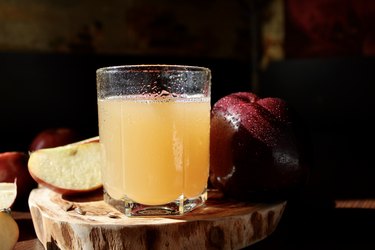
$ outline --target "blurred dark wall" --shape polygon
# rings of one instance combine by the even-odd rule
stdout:
[[[119,56],[107,55],[79,54],[0,53],[0,74],[1,78],[0,91],[1,120],[0,125],[0,152],[15,150],[26,151],[33,137],[41,130],[52,127],[68,126],[77,129],[83,137],[97,136],[98,131],[96,92],[96,69],[100,67],[125,64],[146,64],[150,63],[194,65],[209,67],[212,72],[212,103],[220,97],[235,91],[250,90],[250,66],[246,62],[227,59],[193,58],[140,56],[131,56],[123,55]]]
[[[116,1],[107,7],[119,12],[93,12],[90,20],[81,19],[81,8],[86,9],[86,2],[82,1],[72,4],[77,7],[69,16],[70,6],[58,2],[45,4],[33,3],[15,5],[11,0],[0,4],[5,9],[10,6],[17,10],[1,17],[5,40],[2,44],[2,51],[20,51],[18,52],[0,52],[0,152],[15,150],[25,151],[36,133],[46,128],[65,126],[76,128],[84,138],[98,135],[95,72],[97,68],[110,65],[155,63],[206,66],[212,70],[212,104],[226,94],[238,91],[251,91],[254,85],[259,95],[281,97],[295,107],[305,124],[311,139],[313,170],[310,189],[317,189],[319,194],[338,196],[375,197],[375,187],[372,180],[375,176],[372,152],[374,137],[374,108],[375,56],[375,4],[369,0],[336,0],[234,1],[210,1],[204,3],[207,8],[201,8],[197,20],[195,2],[176,2],[178,12],[170,4],[163,1],[164,5],[147,0],[133,3],[122,9],[124,2]],[[262,58],[266,61],[259,76],[259,82],[253,82],[252,72],[256,71]],[[75,24],[54,29],[61,20]],[[87,25],[96,27],[87,42]],[[263,23],[268,23],[268,33],[260,35]],[[42,36],[34,31],[36,26],[47,33]],[[101,1],[95,1],[99,11],[103,10]],[[113,55],[97,54],[93,52],[108,53],[112,51]],[[119,29],[111,29],[113,21]],[[178,4],[190,6],[189,11]],[[263,9],[268,3],[272,8]],[[138,14],[143,12],[141,22]],[[44,48],[35,47],[44,43]],[[55,15],[62,12],[68,15]]]
[[[364,198],[371,198],[375,196],[375,187],[374,183],[375,173],[374,153],[375,129],[375,100],[374,96],[375,90],[375,58],[342,58],[308,59],[290,60],[272,63],[268,69],[262,73],[260,95],[265,96],[276,96],[287,100],[297,111],[305,123],[305,127],[309,134],[311,141],[313,164],[310,191],[325,196],[331,196],[345,198],[359,197]]]

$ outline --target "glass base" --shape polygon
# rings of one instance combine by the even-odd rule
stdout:
[[[201,195],[191,198],[187,198],[181,197],[181,198],[169,203],[160,205],[146,205],[140,204],[129,199],[118,200],[113,198],[104,190],[104,201],[129,217],[134,216],[156,216],[179,215],[183,215],[201,206],[206,203],[207,197],[207,189]]]

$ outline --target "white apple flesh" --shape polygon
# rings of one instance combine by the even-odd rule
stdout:
[[[11,183],[5,182],[1,182],[0,185],[0,210],[4,209],[8,209],[11,208],[16,199],[17,195],[17,188],[16,179],[15,182]]]
[[[31,175],[40,185],[51,189],[58,193],[69,195],[79,194],[93,191],[102,187],[101,172],[101,161],[100,144],[97,137],[75,143],[57,147],[40,149],[33,152],[31,152],[28,164],[29,171]]]

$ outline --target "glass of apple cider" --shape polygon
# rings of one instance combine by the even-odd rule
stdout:
[[[207,198],[207,186],[209,171],[210,96],[211,88],[211,71],[207,68],[194,66],[172,65],[124,65],[97,69],[97,85],[99,132],[103,160],[102,173],[104,192],[104,200],[129,216],[146,215],[182,215],[204,204]]]

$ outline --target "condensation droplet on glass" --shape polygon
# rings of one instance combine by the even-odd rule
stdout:
[[[192,79],[193,84],[196,85],[197,83],[197,79],[198,78],[194,77]]]
[[[157,82],[153,82],[155,83],[151,86],[151,93],[156,93],[158,90]]]
[[[170,92],[166,91],[167,90],[162,90],[160,93],[160,97],[166,97],[170,95]]]

